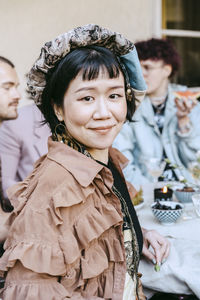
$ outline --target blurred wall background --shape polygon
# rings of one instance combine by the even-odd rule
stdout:
[[[25,81],[25,74],[31,67],[35,60],[39,55],[41,46],[46,42],[52,39],[58,35],[77,26],[90,23],[95,23],[119,32],[123,34],[132,41],[148,38],[152,36],[154,28],[154,16],[153,12],[155,9],[156,0],[100,0],[33,0],[0,0],[0,55],[5,56],[13,61],[20,77],[21,87],[20,87],[23,98],[22,104],[27,103],[26,95],[24,91],[26,86]]]

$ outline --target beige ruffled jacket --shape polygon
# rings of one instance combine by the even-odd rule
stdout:
[[[119,200],[111,191],[113,179],[110,171],[102,165],[71,148],[61,143],[55,142],[49,139],[49,153],[39,160],[32,174],[23,182],[16,185],[9,190],[9,197],[15,209],[9,220],[11,227],[5,246],[6,250],[0,261],[0,268],[1,272],[8,271],[3,296],[3,300],[34,300],[89,299],[106,299],[121,300],[123,296],[126,266],[122,227],[122,217]],[[110,156],[117,156],[118,162],[122,156],[112,148]]]

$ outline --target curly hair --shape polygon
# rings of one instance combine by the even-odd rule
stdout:
[[[138,54],[140,60],[146,60],[150,59],[155,61],[158,60],[162,60],[164,63],[172,66],[172,71],[169,77],[173,77],[178,70],[179,70],[181,62],[181,59],[176,49],[171,40],[166,39],[162,39],[152,38],[151,39],[144,41],[140,41],[136,43],[135,44]]]

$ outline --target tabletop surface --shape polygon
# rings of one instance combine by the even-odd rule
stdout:
[[[141,259],[139,270],[143,275],[142,278],[142,282],[146,292],[147,296],[149,296],[158,291],[169,293],[186,294],[194,294],[200,299],[200,219],[194,210],[192,203],[184,204],[184,211],[181,217],[177,221],[171,225],[163,225],[156,220],[150,207],[153,202],[153,189],[152,185],[147,187],[143,187],[144,191],[144,205],[136,209],[140,222],[141,226],[147,229],[154,229],[169,239],[171,246],[170,254],[166,262],[161,267],[160,272],[155,272],[153,264],[145,259]]]

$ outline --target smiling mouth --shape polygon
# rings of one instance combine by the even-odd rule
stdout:
[[[105,134],[111,130],[114,126],[113,124],[112,126],[102,127],[91,128],[91,130],[95,131],[99,133]]]

